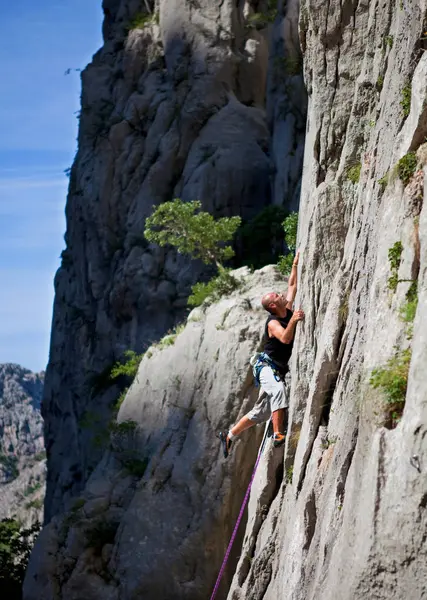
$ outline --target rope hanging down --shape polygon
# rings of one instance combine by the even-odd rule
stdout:
[[[250,481],[241,507],[233,532],[228,546],[215,584],[210,600],[214,600],[218,591],[221,580],[238,530],[242,518],[249,498],[250,492],[255,476],[258,465],[264,448],[271,419],[266,423],[266,425],[264,434]]]

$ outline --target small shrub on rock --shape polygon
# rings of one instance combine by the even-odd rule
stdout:
[[[389,264],[390,262],[391,275],[388,280],[388,288],[394,292],[396,291],[399,280],[398,277],[398,273],[400,266],[401,261],[401,257],[403,250],[403,246],[401,242],[397,242],[389,249],[388,254]]]
[[[136,14],[130,22],[127,30],[142,29],[149,25],[155,24],[159,24],[159,13],[145,13],[141,12]]]
[[[404,409],[407,387],[409,370],[412,352],[409,348],[404,350],[397,350],[394,356],[388,360],[385,366],[373,370],[370,379],[370,383],[372,387],[381,389],[384,393],[386,402],[386,413],[391,421],[391,427],[396,426],[400,419]]]
[[[200,201],[184,202],[179,199],[173,201],[161,204],[146,221],[146,226],[144,234],[148,241],[157,243],[161,246],[172,245],[182,254],[189,254],[195,259],[200,259],[206,264],[216,264],[218,268],[224,261],[234,257],[234,252],[232,247],[223,243],[231,241],[237,229],[242,222],[239,216],[216,219],[208,212],[200,211],[201,205]]]
[[[8,482],[15,480],[19,476],[18,459],[15,455],[7,455],[0,453],[0,466],[7,478]]]
[[[394,40],[394,36],[392,35],[386,35],[384,39],[385,45],[385,46],[390,48],[390,50],[393,46]]]
[[[362,166],[361,163],[357,163],[351,167],[347,170],[347,179],[351,181],[353,184],[357,184],[359,182],[360,178],[361,170]]]
[[[408,116],[410,112],[411,100],[411,84],[408,82],[402,90],[402,98],[400,102],[400,103],[404,117]]]
[[[411,285],[406,295],[406,301],[401,307],[399,311],[399,316],[402,321],[407,324],[407,332],[406,330],[408,340],[412,339],[413,335],[413,322],[415,318],[418,303],[417,282],[418,281],[414,281]]]
[[[221,268],[218,275],[206,283],[197,283],[192,288],[192,293],[188,300],[188,305],[195,307],[203,304],[208,305],[219,300],[222,296],[230,294],[240,286],[241,282],[231,275],[230,269]]]
[[[405,186],[408,184],[412,176],[415,172],[417,165],[417,157],[415,152],[409,152],[397,162],[397,172],[399,177]]]
[[[111,370],[110,377],[111,379],[115,379],[121,376],[129,377],[133,379],[136,375],[141,361],[144,354],[137,354],[134,350],[129,350],[124,353],[125,358],[127,359],[126,362],[116,362]]]
[[[298,224],[298,212],[293,212],[283,221],[283,225],[285,236],[285,241],[290,252],[286,255],[280,256],[277,266],[279,270],[284,276],[288,276],[291,272],[294,255],[296,248]]]
[[[266,10],[262,12],[257,12],[252,14],[248,16],[246,28],[250,29],[251,28],[262,29],[266,27],[271,23],[275,21],[277,14],[277,4],[276,0],[268,0],[268,4]]]

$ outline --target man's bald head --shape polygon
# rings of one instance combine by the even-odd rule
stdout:
[[[274,292],[271,292],[264,295],[261,300],[261,305],[262,303],[263,308],[272,314],[274,314],[274,307],[271,307],[271,304],[274,304],[278,294]]]

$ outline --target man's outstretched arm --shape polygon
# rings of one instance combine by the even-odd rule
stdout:
[[[288,309],[292,310],[293,303],[297,292],[297,270],[299,258],[299,250],[298,250],[294,259],[290,276],[288,282],[288,288],[286,296],[287,305],[286,305]]]

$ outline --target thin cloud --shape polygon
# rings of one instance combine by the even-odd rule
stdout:
[[[64,187],[64,178],[59,179],[47,179],[27,178],[23,178],[7,179],[0,179],[0,190],[13,190],[32,189],[36,188],[59,187]]]

